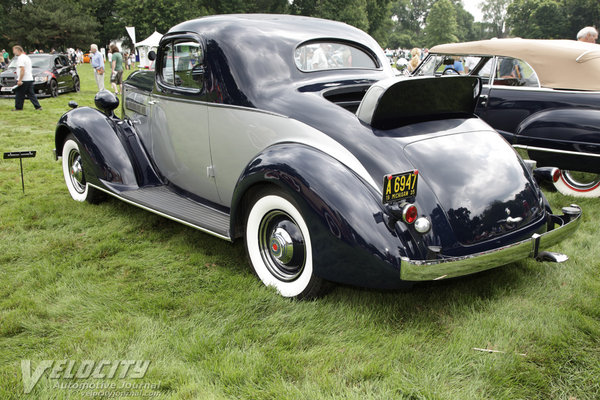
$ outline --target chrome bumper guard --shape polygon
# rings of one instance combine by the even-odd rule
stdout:
[[[575,232],[580,224],[582,212],[579,206],[572,205],[563,209],[563,216],[551,215],[552,219],[557,227],[542,234],[535,234],[529,239],[503,247],[467,256],[455,257],[433,260],[412,260],[402,257],[400,279],[408,281],[418,281],[437,280],[466,275],[486,270],[530,257],[537,258],[542,256],[543,250],[560,242]]]

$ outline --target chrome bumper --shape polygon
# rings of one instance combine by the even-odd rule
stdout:
[[[577,206],[563,207],[563,216],[552,215],[552,219],[558,227],[543,234],[535,234],[529,239],[503,247],[463,257],[452,257],[434,260],[412,260],[402,257],[400,279],[408,281],[417,281],[436,280],[466,275],[493,268],[530,257],[537,258],[543,250],[558,243],[576,231],[581,221],[581,209]]]

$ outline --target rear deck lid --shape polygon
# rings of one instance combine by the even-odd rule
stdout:
[[[405,147],[405,153],[411,162],[419,172],[420,179],[425,180],[434,192],[457,239],[463,245],[473,245],[519,229],[540,218],[543,214],[542,200],[540,192],[516,153],[504,139],[494,131],[480,131],[449,135],[413,142]]]

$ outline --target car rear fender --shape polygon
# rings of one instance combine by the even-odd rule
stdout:
[[[548,109],[534,114],[527,118],[518,126],[517,131],[515,147],[525,148],[529,151],[529,155],[538,162],[538,166],[551,166],[566,169],[600,173],[600,121],[600,110],[585,108],[566,108],[562,109]]]
[[[132,127],[124,121],[108,116],[97,110],[87,107],[82,107],[70,111],[64,114],[59,121],[55,133],[55,145],[57,157],[61,155],[66,136],[70,133],[74,135],[82,148],[80,149],[85,171],[88,171],[86,178],[88,182],[102,186],[102,180],[126,189],[132,189],[146,185],[159,184],[160,180],[151,165]]]
[[[380,194],[343,164],[329,155],[309,146],[295,143],[274,144],[252,160],[240,177],[232,201],[231,233],[235,236],[243,236],[246,215],[257,190],[268,185],[284,191],[295,199],[311,231],[313,245],[315,274],[325,279],[341,283],[365,286],[396,288],[402,286],[399,276],[401,254],[406,254],[406,245],[386,226]]]

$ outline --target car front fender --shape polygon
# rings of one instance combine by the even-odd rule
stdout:
[[[405,256],[407,247],[393,230],[387,227],[380,194],[343,164],[329,155],[309,146],[295,143],[273,145],[250,162],[238,181],[232,204],[232,231],[237,237],[242,236],[244,224],[254,189],[270,184],[292,196],[300,207],[311,233],[313,246],[315,274],[325,279],[339,283],[382,288],[398,288],[405,285],[399,279],[400,259]]]
[[[64,143],[68,134],[73,134],[82,148],[80,148],[84,169],[87,173],[86,180],[90,183],[105,186],[100,180],[124,187],[134,188],[138,186],[132,161],[117,133],[119,129],[117,122],[99,111],[88,107],[81,107],[65,113],[59,120],[55,133],[56,156],[61,156]]]

